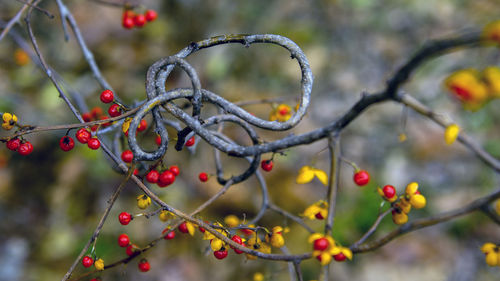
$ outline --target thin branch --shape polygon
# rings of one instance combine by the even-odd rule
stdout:
[[[115,191],[108,200],[107,206],[98,224],[91,237],[86,244],[82,249],[78,256],[70,267],[66,274],[64,276],[62,280],[68,280],[76,267],[87,251],[92,243],[95,245],[100,232],[109,214],[109,213],[120,193],[132,174],[134,169],[133,168],[129,170],[127,175]]]
[[[340,166],[340,136],[330,136],[328,139],[328,147],[330,154],[330,175],[328,185],[327,197],[328,203],[328,214],[325,226],[325,235],[331,235],[332,230],[334,222],[335,214],[335,210],[337,199],[337,194],[339,182]]]
[[[430,217],[416,220],[403,225],[382,237],[374,241],[370,242],[354,247],[354,245],[350,247],[353,253],[361,253],[376,250],[396,238],[404,234],[423,228],[447,221],[466,215],[479,210],[484,206],[489,204],[500,197],[500,188],[492,193],[476,200],[462,207]]]
[[[303,218],[298,217],[283,209],[272,203],[269,203],[269,209],[274,211],[284,216],[285,217],[289,218],[299,224],[303,227],[310,233],[314,233],[314,230],[311,229],[302,219]]]
[[[22,15],[25,11],[30,5],[35,0],[30,0],[30,1],[22,6],[13,18],[12,18],[7,22],[3,28],[2,32],[0,34],[0,41],[4,38],[6,34],[8,34],[11,28],[17,23],[18,23]]]
[[[392,210],[392,207],[384,212],[379,214],[373,225],[370,228],[359,240],[354,243],[353,244],[351,247],[356,247],[360,245],[366,241],[376,230],[384,217],[388,215]]]
[[[492,168],[497,172],[500,172],[500,161],[487,152],[480,146],[477,144],[468,136],[464,132],[460,132],[460,133],[457,139],[480,159],[486,164]],[[436,113],[426,106],[414,98],[410,95],[402,92],[399,96],[400,102],[406,105],[411,108],[418,113],[422,115],[427,117],[444,128],[449,125],[440,115]]]

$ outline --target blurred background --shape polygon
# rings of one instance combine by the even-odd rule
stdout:
[[[157,20],[140,29],[126,30],[121,26],[122,8],[88,0],[66,1],[105,77],[126,104],[145,100],[144,82],[147,69],[156,60],[176,53],[191,42],[222,34],[281,34],[295,41],[307,55],[315,77],[312,99],[308,114],[293,133],[299,134],[324,126],[345,112],[363,93],[381,90],[392,73],[429,39],[446,37],[477,29],[499,16],[499,3],[494,0],[465,1],[461,0],[417,1],[321,0],[311,1],[287,0],[264,1],[194,0],[139,1],[137,10],[154,9],[160,14]],[[92,233],[106,205],[106,200],[124,177],[114,171],[102,151],[92,151],[79,143],[69,154],[59,150],[58,141],[65,131],[51,131],[25,137],[34,144],[34,152],[25,158],[4,148],[0,152],[0,280],[60,280]],[[381,201],[375,190],[376,186],[394,185],[401,193],[408,182],[417,181],[429,204],[425,209],[411,212],[409,220],[457,208],[499,187],[499,176],[458,143],[446,147],[443,138],[443,128],[408,110],[406,125],[401,125],[405,114],[401,105],[389,102],[370,108],[343,132],[341,143],[343,156],[370,172],[373,181],[367,186],[359,189],[352,181],[353,169],[343,163],[334,238],[346,246],[358,240],[374,221]],[[500,228],[480,213],[408,234],[371,253],[355,255],[353,262],[331,264],[331,280],[495,280],[500,276],[499,268],[487,268],[479,248],[485,242],[500,243]],[[237,44],[200,51],[187,59],[198,71],[203,87],[232,101],[251,100],[268,97],[285,97],[284,102],[294,107],[300,94],[300,68],[285,50],[276,46],[257,44],[247,48]],[[145,254],[153,267],[147,274],[137,271],[137,260],[104,272],[101,280],[251,280],[255,272],[262,272],[267,280],[289,280],[287,265],[281,262],[253,261],[232,253],[222,262],[204,253],[208,243],[197,233],[194,238],[178,234],[174,241],[162,242]],[[476,48],[442,56],[423,65],[403,89],[448,119],[456,122],[491,154],[500,158],[499,101],[493,101],[476,113],[467,111],[443,89],[442,80],[456,69],[500,64],[497,48]],[[30,60],[21,60],[15,54],[21,44],[29,41],[23,21],[0,44],[0,111],[16,113],[22,123],[42,126],[77,122],[43,72]],[[101,89],[94,79],[73,36],[65,43],[56,1],[43,1],[40,6],[56,16],[52,20],[36,10],[32,18],[36,36],[46,60],[60,74],[66,90],[77,93],[90,108],[100,105],[99,96]],[[318,181],[298,186],[294,179],[301,166],[309,164],[328,171],[328,154],[325,140],[310,145],[297,147],[274,157],[274,170],[265,175],[273,202],[297,216],[309,205],[325,196],[326,190]],[[167,203],[188,213],[220,189],[214,178],[203,184],[196,179],[200,172],[214,173],[213,150],[202,140],[193,152],[169,149],[165,163],[180,166],[181,172],[174,185],[164,189],[153,188]],[[97,243],[97,254],[108,263],[125,257],[124,250],[116,244],[117,235],[126,232],[139,247],[159,236],[165,225],[156,218],[137,218],[128,226],[121,226],[116,218],[121,211],[139,213],[135,198],[141,192],[131,184],[126,186],[111,212]],[[258,211],[261,200],[257,180],[253,177],[233,188],[200,215],[204,219],[221,222],[227,214],[250,218]],[[269,211],[259,224],[266,227],[277,225],[290,226],[291,232],[285,235],[286,244],[292,253],[310,252],[307,231]],[[24,4],[15,0],[1,0],[0,19],[6,23]],[[223,157],[226,177],[243,171],[247,164],[239,159]],[[317,279],[320,266],[315,260],[302,262],[304,280]],[[189,86],[187,76],[175,70],[167,82],[169,88]],[[267,118],[273,108],[268,104],[244,107],[259,117]],[[237,127],[227,126],[225,133],[242,143],[249,142]],[[388,216],[374,236],[379,237],[396,227]],[[285,136],[291,132],[275,133],[258,130],[263,139],[270,141]],[[154,134],[151,130],[142,139],[143,147],[154,148]],[[306,222],[317,231],[324,229],[321,221]],[[399,133],[407,134],[407,141],[399,142]],[[206,114],[216,113],[213,107],[206,106]],[[83,267],[78,266],[74,276],[84,273]]]

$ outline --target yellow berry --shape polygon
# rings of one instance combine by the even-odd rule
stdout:
[[[399,204],[397,203],[396,202],[395,207],[399,207],[401,210],[403,212],[407,214],[411,211],[411,209],[412,205],[407,201],[404,199],[403,198]]]
[[[422,208],[426,206],[426,200],[424,196],[420,194],[415,194],[410,197],[410,203],[414,208],[418,209]]]
[[[392,219],[393,217],[393,222],[398,225],[400,225],[404,224],[408,221],[408,217],[406,213],[402,212],[401,213],[395,212],[393,212]]]
[[[253,276],[253,281],[264,281],[264,275],[262,273],[258,272],[256,272]]]
[[[498,263],[499,258],[499,254],[497,252],[493,251],[488,253],[487,253],[485,258],[486,262],[489,266],[496,266]]]
[[[486,243],[481,247],[481,251],[486,254],[490,252],[494,251],[494,250],[496,247],[496,245],[492,243]]]
[[[495,210],[498,216],[499,215],[500,217],[500,200],[497,200],[496,204],[495,205]]]
[[[285,242],[283,235],[275,233],[271,235],[270,242],[271,245],[276,248],[280,248],[284,246]]]
[[[210,242],[211,249],[214,251],[217,251],[221,249],[222,248],[224,243],[223,242],[222,240],[215,238]]]
[[[408,184],[406,188],[405,193],[408,195],[412,195],[416,193],[418,189],[418,183],[416,182],[412,182]]]
[[[103,259],[100,258],[98,259],[94,262],[94,266],[96,269],[96,270],[100,271],[104,270],[104,263]]]
[[[235,227],[239,225],[240,223],[240,222],[237,216],[233,215],[229,215],[224,218],[224,223],[229,227]]]
[[[138,208],[142,209],[146,209],[151,203],[151,198],[150,198],[146,195],[139,195],[137,198],[137,204]]]

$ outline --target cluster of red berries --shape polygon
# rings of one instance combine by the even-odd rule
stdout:
[[[178,166],[174,165],[173,164],[170,168],[160,173],[160,172],[154,169],[147,173],[145,179],[150,183],[155,183],[160,187],[162,188],[167,186],[170,185],[175,182],[176,176],[180,175],[180,170]]]
[[[130,243],[130,239],[128,235],[126,234],[120,234],[118,237],[118,245],[123,248],[126,248],[126,255],[131,256],[136,252],[140,250],[138,246]],[[139,262],[138,267],[138,269],[142,272],[146,272],[150,270],[150,266],[149,262],[145,259],[143,259]]]
[[[133,12],[135,11],[129,10],[124,10],[122,17],[122,26],[127,29],[131,29],[134,27],[142,28],[147,22],[151,22],[155,20],[158,16],[157,12],[153,10],[148,10],[143,14],[137,14]]]
[[[114,94],[111,90],[107,89],[102,92],[101,93],[100,98],[101,102],[105,103],[106,104],[114,102]],[[119,104],[113,103],[108,109],[108,113],[110,117],[116,117],[121,115],[121,108]]]
[[[90,132],[85,128],[81,128],[76,132],[75,136],[78,141],[83,144],[87,144],[87,145],[90,149],[95,150],[99,149],[100,145],[100,140],[96,137],[92,137]],[[73,149],[75,145],[73,138],[67,135],[65,135],[60,139],[59,144],[61,150],[65,151],[69,151]]]
[[[25,140],[21,140],[17,138],[13,138],[6,142],[6,146],[9,150],[16,151],[21,155],[25,156],[30,154],[33,150],[33,146],[29,141]]]
[[[86,122],[96,121],[109,119],[109,117],[105,115],[101,107],[95,107],[89,112],[83,113],[82,115],[82,119]],[[97,131],[99,125],[94,125],[91,127],[91,131]],[[104,127],[106,127],[111,125],[112,124],[108,122],[101,125]]]

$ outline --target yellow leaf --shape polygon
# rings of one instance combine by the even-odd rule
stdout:
[[[328,177],[326,173],[322,170],[318,169],[314,169],[314,174],[324,185],[328,185]]]
[[[495,207],[495,208],[497,215],[499,215],[500,217],[500,200],[497,200]]]
[[[312,168],[308,166],[303,166],[299,171],[297,176],[296,181],[298,184],[304,184],[309,182],[312,181],[315,175],[315,174]]]
[[[123,133],[126,133],[128,130],[130,126],[130,124],[132,120],[132,118],[126,118],[123,124],[122,125],[122,129]]]
[[[159,219],[164,222],[168,221],[170,219],[174,218],[174,215],[170,212],[166,210],[162,210],[159,215]]]
[[[322,254],[321,252],[320,259],[320,263],[322,266],[326,265],[330,263],[332,258],[331,254],[327,253],[328,252],[323,252]]]
[[[455,124],[450,124],[452,125],[448,125],[445,130],[445,134],[444,136],[446,144],[450,145],[453,143],[454,143],[458,136],[460,131],[460,127],[459,126]]]
[[[341,247],[341,251],[344,255],[345,256],[350,260],[352,260],[353,255],[352,252],[349,248],[345,247]]]
[[[483,77],[487,84],[489,89],[489,93],[492,98],[500,98],[500,68],[495,66],[488,66],[490,67],[486,67],[483,71]]]
[[[187,230],[188,228],[188,233],[192,236],[194,236],[195,230],[195,226],[194,224],[190,222],[186,222]],[[206,232],[208,232],[207,230]]]
[[[324,237],[324,235],[320,233],[315,233],[311,234],[308,238],[308,242],[310,243],[312,243],[316,240]]]

